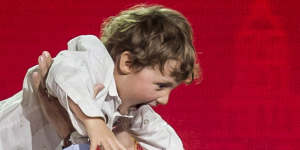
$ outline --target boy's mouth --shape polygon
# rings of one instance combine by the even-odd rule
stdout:
[[[138,108],[144,105],[150,105],[152,107],[156,107],[157,106],[157,102],[155,101],[150,101],[150,102],[138,104],[134,107]]]

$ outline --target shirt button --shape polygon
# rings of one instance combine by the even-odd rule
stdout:
[[[146,120],[144,120],[143,124],[146,125],[150,122],[149,121],[147,118]]]

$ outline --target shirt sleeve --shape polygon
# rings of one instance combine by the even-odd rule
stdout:
[[[62,61],[55,61],[52,65],[47,77],[46,84],[49,94],[57,97],[60,103],[67,111],[74,127],[81,135],[86,135],[84,127],[78,119],[74,115],[70,109],[68,99],[69,98],[80,107],[81,111],[86,115],[90,117],[101,117],[105,118],[100,108],[101,108],[102,104],[102,100],[97,100],[93,98],[93,84],[88,77],[87,71],[82,67],[75,67],[76,64],[71,64],[70,62]],[[64,60],[68,60],[67,56]]]
[[[86,115],[90,117],[101,117],[105,119],[104,115],[101,109],[106,96],[108,92],[107,87],[106,89],[108,80],[106,73],[108,72],[104,67],[100,68],[97,60],[94,56],[93,51],[99,49],[99,40],[93,37],[89,36],[85,36],[74,39],[69,42],[69,50],[60,52],[55,58],[50,69],[49,70],[46,82],[46,86],[49,94],[53,96],[57,97],[60,103],[67,111],[74,127],[80,135],[87,135],[83,125],[81,123],[73,114],[69,107],[68,100],[68,96],[75,103],[79,106],[82,112]],[[105,88],[99,92],[94,99],[94,92],[93,88],[96,83],[99,84],[99,83],[103,84]],[[71,50],[75,48],[79,49],[81,50]],[[75,43],[73,47],[72,48],[72,43]],[[105,60],[103,57],[102,62]]]
[[[141,108],[140,107],[135,118],[132,124],[131,131],[132,132],[139,143],[144,149],[151,150],[182,150],[184,149],[181,140],[173,128],[156,113],[150,106],[146,105]]]

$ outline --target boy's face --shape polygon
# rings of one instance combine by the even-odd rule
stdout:
[[[174,78],[170,76],[170,73],[177,63],[174,61],[168,61],[165,66],[163,75],[157,67],[154,68],[150,67],[144,67],[141,71],[137,72],[132,71],[131,73],[127,74],[125,78],[119,87],[119,95],[123,101],[123,102],[127,103],[128,107],[136,106],[142,104],[148,104],[152,106],[156,106],[158,104],[162,104],[164,105],[168,103],[169,96],[171,91],[179,84],[175,82]]]

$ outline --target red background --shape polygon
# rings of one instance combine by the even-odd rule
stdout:
[[[172,93],[170,103],[166,106],[157,108],[164,118],[175,128],[182,139],[187,150],[300,150],[300,144],[300,98],[300,65],[299,61],[300,55],[299,49],[300,45],[299,2],[295,0],[197,0],[171,1],[155,0],[151,1],[123,0],[102,1],[98,0],[89,1],[77,0],[45,0],[41,1],[13,0],[3,2],[3,0],[0,3],[0,66],[1,70],[0,87],[0,99],[8,98],[21,89],[22,81],[27,69],[37,63],[37,58],[42,50],[48,50],[55,56],[60,50],[65,49],[67,41],[73,37],[83,34],[99,34],[99,27],[104,18],[115,15],[121,10],[141,2],[162,4],[166,6],[180,11],[188,18],[193,27],[197,51],[203,53],[198,56],[204,73],[204,80],[200,85],[182,86],[178,88]]]

